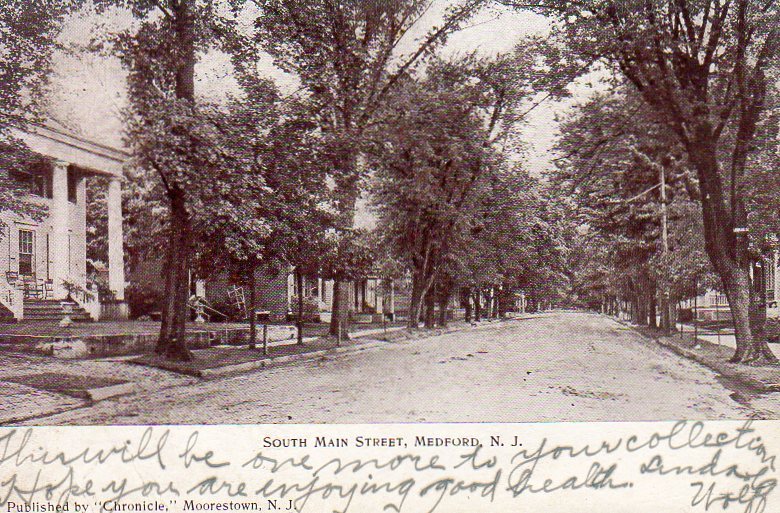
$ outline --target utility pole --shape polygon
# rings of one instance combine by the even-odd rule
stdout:
[[[661,211],[662,251],[665,261],[669,253],[668,232],[668,214],[667,203],[666,186],[665,165],[659,165],[659,182],[646,190],[624,201],[625,203],[629,203],[651,192],[657,188],[660,190]],[[667,272],[664,268],[663,276],[661,310],[661,327],[666,330],[670,329],[671,325],[670,304],[670,295]]]
[[[668,225],[667,202],[665,178],[665,170],[664,166],[660,166],[660,184],[661,182],[660,191],[661,201],[662,223],[662,234],[663,254],[666,256],[669,250],[668,241]]]

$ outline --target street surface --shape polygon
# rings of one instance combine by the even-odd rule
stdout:
[[[450,422],[620,421],[691,419],[778,418],[778,396],[733,400],[734,391],[725,387],[710,370],[667,351],[611,319],[588,313],[550,313],[420,340],[389,343],[385,346],[262,370],[239,376],[202,382],[187,378],[161,379],[156,370],[147,369],[137,394],[103,401],[90,407],[74,409],[27,423],[36,424],[309,423]]]

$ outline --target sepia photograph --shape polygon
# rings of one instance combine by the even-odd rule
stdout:
[[[0,27],[0,424],[7,426],[499,423],[779,419],[780,392],[780,4],[770,0],[1,0]]]

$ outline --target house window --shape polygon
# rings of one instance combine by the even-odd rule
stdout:
[[[24,170],[16,170],[9,172],[9,177],[23,189],[31,195],[48,198],[52,198],[52,187],[51,178],[49,174],[42,170],[35,172]]]
[[[19,230],[19,274],[24,275],[33,275],[34,247],[34,232],[29,230]]]
[[[305,283],[304,288],[306,297],[313,297],[315,298],[319,296],[318,283],[318,279],[315,277],[305,277]]]

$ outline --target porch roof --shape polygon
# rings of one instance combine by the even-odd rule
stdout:
[[[26,144],[30,150],[43,156],[67,162],[94,173],[122,177],[124,165],[131,155],[126,151],[93,141],[59,127],[55,127],[51,122],[44,125],[38,124],[30,124],[23,128],[12,128],[12,134]]]

